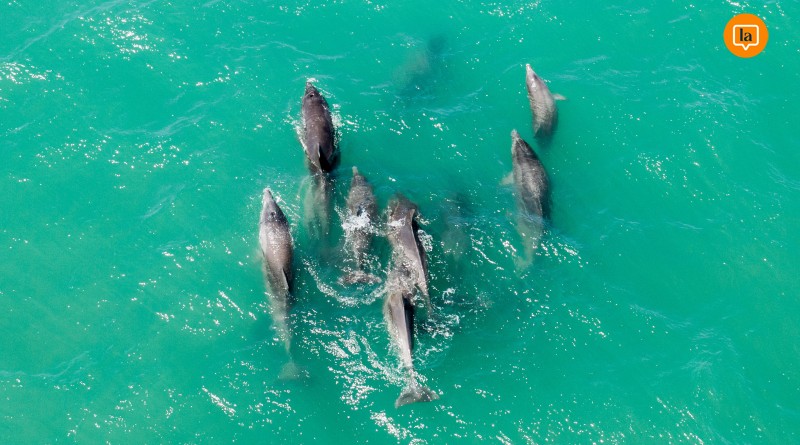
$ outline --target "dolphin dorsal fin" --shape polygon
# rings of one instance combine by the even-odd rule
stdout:
[[[414,338],[413,331],[414,327],[415,309],[412,298],[412,295],[403,295],[402,298],[405,322],[407,327],[407,340],[410,348],[413,352],[414,346]]]
[[[281,278],[283,279],[283,283],[288,292],[290,290],[289,283],[289,278],[288,274],[286,270],[282,268],[281,271]]]
[[[406,217],[409,224],[413,227],[414,223],[414,214],[417,213],[417,209],[413,208],[409,208],[406,214]]]
[[[318,143],[314,145],[312,156],[316,161],[317,165],[321,168],[322,168],[322,155],[321,144]]]

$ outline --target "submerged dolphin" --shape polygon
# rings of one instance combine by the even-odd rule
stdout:
[[[549,138],[553,133],[556,127],[558,119],[558,111],[555,103],[556,99],[563,100],[563,96],[552,94],[546,84],[534,71],[529,64],[526,64],[526,83],[530,105],[533,117],[533,127],[535,136],[545,138]]]
[[[470,238],[468,234],[468,225],[467,221],[471,218],[468,197],[467,193],[457,192],[455,194],[444,199],[440,211],[440,220],[445,227],[441,235],[441,241],[443,248],[443,253],[451,257],[456,264],[460,263],[463,255],[469,250]]]
[[[418,212],[418,207],[404,196],[399,194],[390,202],[388,222],[388,237],[393,249],[393,261],[402,265],[409,275],[413,282],[421,291],[429,308],[430,304],[428,286],[428,272],[427,255],[418,235],[419,227],[417,222]]]
[[[443,54],[447,44],[446,37],[440,34],[430,38],[424,47],[419,47],[412,51],[404,64],[396,71],[394,76],[399,95],[407,99],[424,96],[433,97],[432,93],[437,82],[441,82],[440,78],[445,66],[443,58]]]
[[[302,102],[303,133],[302,138],[303,146],[309,162],[309,168],[312,173],[326,173],[332,171],[337,165],[339,158],[339,154],[335,143],[334,128],[328,103],[311,82],[307,82]]]
[[[347,214],[344,226],[347,240],[355,262],[356,270],[343,277],[342,281],[347,284],[358,283],[373,283],[380,282],[380,278],[365,271],[367,256],[374,234],[375,228],[374,224],[377,220],[377,208],[376,199],[371,186],[363,176],[354,165],[353,170],[353,176],[347,198]]]
[[[263,192],[262,203],[262,209],[259,222],[259,244],[263,259],[263,272],[271,292],[271,313],[275,327],[289,357],[289,361],[284,367],[281,373],[281,377],[286,378],[298,377],[299,371],[291,356],[291,331],[289,327],[288,314],[292,301],[293,281],[293,243],[286,217],[274,199],[270,190],[266,187]]]
[[[405,279],[408,273],[400,271],[405,266],[401,264],[391,271],[386,286],[386,297],[383,308],[385,318],[391,339],[396,347],[404,370],[407,374],[407,384],[395,402],[395,408],[411,403],[438,400],[438,395],[418,382],[418,376],[413,365],[412,352],[414,345],[414,318],[415,308],[413,302],[414,284]]]
[[[518,228],[521,236],[525,239],[526,251],[530,260],[544,229],[544,223],[549,214],[549,181],[545,170],[541,162],[529,144],[522,139],[517,131],[513,130],[511,134],[512,140],[512,172],[520,213],[518,223]]]

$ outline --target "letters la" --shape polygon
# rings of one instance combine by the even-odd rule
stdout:
[[[751,32],[744,32],[743,28],[739,28],[739,41],[746,42],[751,42],[753,41]]]

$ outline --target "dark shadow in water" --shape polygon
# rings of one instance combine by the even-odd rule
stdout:
[[[469,229],[468,225],[474,214],[470,206],[468,194],[463,191],[455,191],[451,196],[444,198],[440,206],[439,223],[443,225],[441,235],[443,250],[448,262],[456,276],[461,276],[464,269],[464,257],[469,254],[471,241],[468,233]]]
[[[432,37],[423,45],[413,49],[404,63],[395,71],[394,82],[397,88],[397,95],[405,102],[411,102],[429,100],[435,97],[440,85],[444,83],[443,75],[447,67],[445,60],[445,51],[447,47],[447,39],[442,33]]]

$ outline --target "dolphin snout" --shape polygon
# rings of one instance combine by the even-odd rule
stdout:
[[[263,191],[262,203],[265,203],[270,201],[274,201],[271,191],[269,188],[265,188]]]
[[[513,129],[511,133],[512,141],[511,150],[513,154],[515,150],[516,149],[517,143],[521,138],[521,137],[517,130]]]

